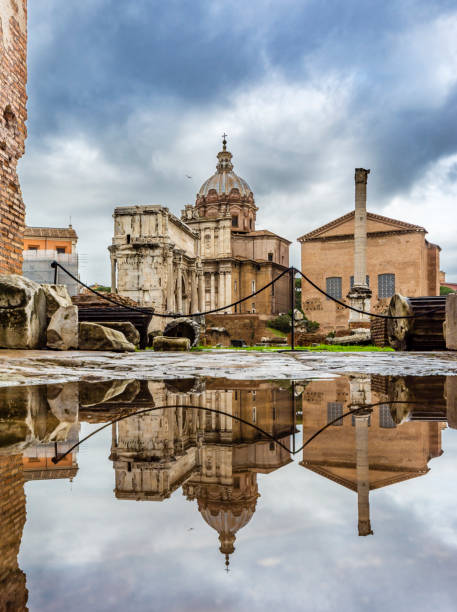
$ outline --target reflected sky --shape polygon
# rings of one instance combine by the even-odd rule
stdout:
[[[251,519],[238,530],[227,573],[217,531],[204,521],[196,499],[187,499],[190,481],[197,483],[195,472],[164,501],[139,501],[116,498],[114,489],[121,483],[112,466],[123,464],[114,458],[112,428],[107,428],[80,446],[77,456],[78,471],[73,479],[32,480],[25,483],[27,515],[18,560],[27,580],[28,610],[131,610],[210,611],[260,610],[278,605],[287,610],[420,610],[454,610],[456,597],[457,537],[455,470],[457,458],[457,433],[442,418],[443,400],[449,404],[449,392],[429,401],[439,419],[433,422],[430,409],[420,422],[410,414],[394,427],[383,429],[374,411],[368,431],[369,454],[381,443],[385,466],[370,454],[370,468],[405,471],[403,463],[429,453],[417,431],[439,432],[442,454],[428,460],[428,473],[369,491],[372,537],[357,536],[357,491],[301,466],[301,462],[315,458],[319,444],[328,449],[325,457],[333,467],[341,448],[343,453],[337,469],[353,470],[356,429],[348,419],[343,426],[335,426],[291,461],[267,473],[260,453],[239,471],[256,471],[259,496]],[[360,402],[360,385],[355,389],[353,381],[341,377],[333,381],[302,381],[296,403],[304,418],[297,424],[298,437],[305,436],[321,417],[324,422],[339,399],[345,408],[356,397]],[[270,411],[275,401],[285,408],[291,391],[277,383],[249,383],[243,382],[236,393],[250,394],[249,413],[252,409],[253,389]],[[101,425],[100,407],[114,403],[116,395],[105,402],[79,411],[80,439]],[[234,399],[234,390],[208,381],[199,401],[223,390],[226,409],[228,392]],[[368,379],[372,401],[388,397],[391,387]],[[210,442],[218,452],[231,446],[226,439]],[[238,448],[262,444],[261,440],[246,441],[246,432]],[[392,440],[401,433],[402,458]],[[274,399],[269,405],[267,385],[276,389]],[[262,419],[262,407],[257,401],[257,420]],[[118,431],[117,448],[121,446],[123,433]],[[98,424],[86,422],[97,413]],[[338,436],[352,442],[338,445]],[[393,380],[393,387],[398,397],[398,381]],[[209,468],[204,459],[202,471]],[[438,442],[430,437],[431,447]]]

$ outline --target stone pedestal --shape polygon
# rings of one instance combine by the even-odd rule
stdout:
[[[350,305],[354,308],[368,312],[370,312],[372,292],[370,288],[365,286],[354,286],[350,291],[347,296],[350,301]],[[368,331],[370,327],[370,316],[349,309],[349,329],[362,328],[367,328]]]

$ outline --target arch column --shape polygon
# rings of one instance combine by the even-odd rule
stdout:
[[[205,309],[205,279],[204,274],[202,269],[199,269],[198,272],[199,294],[199,311],[204,313]]]
[[[111,292],[113,293],[117,293],[116,270],[117,266],[117,261],[114,255],[112,253],[110,258],[111,260]]]
[[[176,296],[177,302],[176,307],[177,313],[182,314],[183,312],[182,279],[182,258],[180,257],[177,262],[177,279],[176,288],[177,286]]]
[[[174,279],[173,248],[171,247],[168,253],[168,268],[167,291],[167,308],[168,312],[175,312],[174,295]]]
[[[199,310],[198,299],[197,273],[195,268],[191,268],[191,294],[190,309],[190,313],[197,312]]]

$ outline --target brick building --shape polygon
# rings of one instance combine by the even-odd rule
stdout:
[[[391,296],[396,292],[410,297],[432,295],[439,295],[440,289],[439,262],[440,247],[427,241],[425,237],[427,231],[423,227],[367,212],[367,249],[366,260],[368,285],[372,291],[371,311],[378,312],[385,309]],[[332,296],[348,303],[347,296],[353,284],[354,264],[354,211],[341,217],[298,238],[301,245],[301,269],[314,282]],[[323,331],[348,329],[348,310],[322,295],[303,279],[302,284],[302,307],[308,318],[319,322]]]
[[[26,120],[27,116],[26,105],[27,97],[26,92],[27,70],[26,60],[27,44],[27,0],[0,0],[0,273],[22,273],[22,234],[24,227],[25,211],[17,173],[17,164],[24,152],[24,144],[26,136]]]

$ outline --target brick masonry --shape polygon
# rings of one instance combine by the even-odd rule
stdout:
[[[17,172],[17,163],[24,153],[24,144],[26,137],[26,126],[27,112],[26,108],[27,54],[27,0],[0,0],[0,274],[9,273],[22,273],[23,234],[25,223],[25,210]]]
[[[9,610],[19,612],[27,610],[26,604],[28,596],[26,586],[26,579],[25,575],[18,566],[18,557],[26,515],[26,503],[24,489],[22,454],[8,456],[0,455],[0,610]]]

